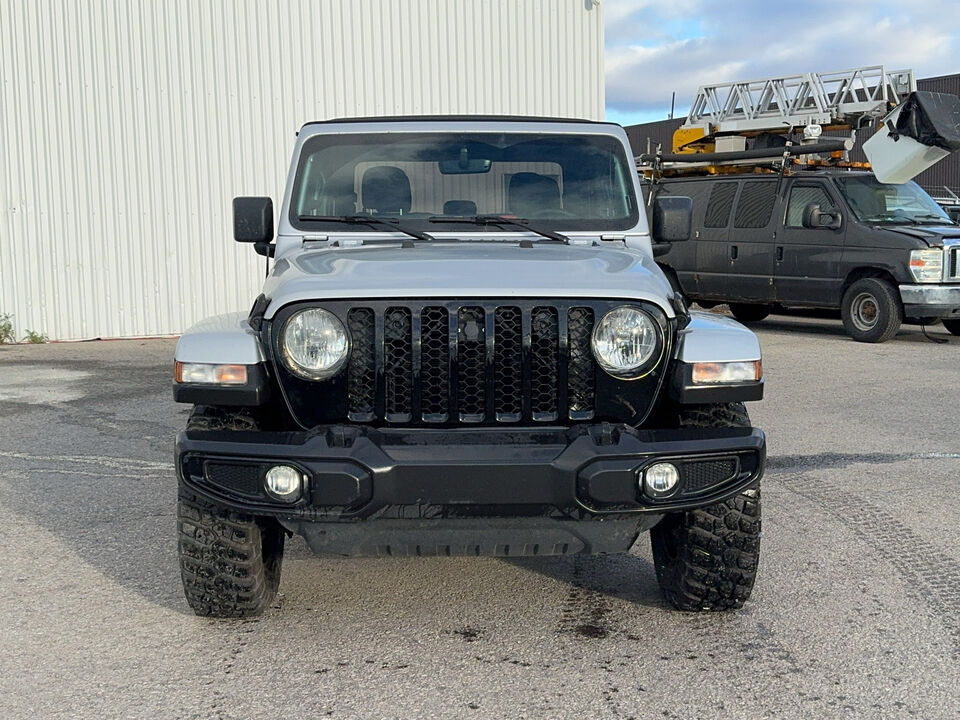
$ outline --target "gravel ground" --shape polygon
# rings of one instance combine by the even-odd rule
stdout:
[[[752,599],[742,611],[725,614],[682,614],[668,608],[658,593],[646,538],[625,556],[500,561],[495,559],[320,560],[311,556],[298,538],[289,543],[277,606],[256,621],[218,621],[193,617],[181,595],[174,536],[173,434],[185,423],[187,408],[172,403],[169,386],[173,340],[0,347],[0,715],[5,718],[632,718],[960,718],[960,544],[957,540],[960,403],[959,338],[935,346],[910,326],[883,346],[856,344],[845,337],[838,321],[775,317],[758,326],[765,352],[767,398],[750,407],[754,422],[769,433],[770,466],[764,482],[764,536],[760,576]]]

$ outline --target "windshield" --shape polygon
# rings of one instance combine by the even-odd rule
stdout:
[[[912,181],[901,184],[881,184],[873,175],[858,175],[845,178],[838,178],[837,182],[841,192],[858,220],[864,222],[879,222],[929,224],[953,224],[948,215],[919,185]]]
[[[290,222],[299,229],[371,230],[361,224],[338,223],[334,216],[367,215],[380,218],[402,219],[404,226],[429,231],[464,230],[476,231],[479,226],[467,219],[494,215],[535,221],[536,227],[572,230],[628,230],[637,224],[638,214],[631,171],[622,143],[613,136],[515,133],[466,133],[440,132],[428,133],[321,134],[305,141],[293,189]],[[463,217],[463,227],[451,220]]]

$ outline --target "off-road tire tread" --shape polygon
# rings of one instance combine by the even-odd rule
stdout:
[[[197,405],[193,409],[187,423],[187,431],[218,431],[222,430],[243,431],[255,431],[260,428],[260,424],[249,408],[226,408]]]
[[[261,614],[275,599],[281,574],[284,538],[284,532],[276,521],[235,512],[202,497],[181,484],[179,490],[177,520],[179,557],[182,581],[187,602],[197,615],[227,618],[251,617]],[[187,431],[256,431],[260,426],[258,420],[248,409],[195,406],[188,420]]]
[[[184,591],[188,603],[197,615],[227,618],[258,616],[273,602],[278,588],[281,571],[284,533],[275,523],[231,511],[190,493],[187,489],[181,487],[177,513],[179,558]]]
[[[686,611],[719,611],[740,608],[750,596],[755,582],[759,557],[761,521],[760,487],[758,482],[734,497],[711,506],[669,515],[651,530],[651,541],[657,578],[665,597],[678,609]],[[684,427],[750,427],[749,417],[743,403],[689,406],[679,411],[679,426]]]
[[[888,281],[879,278],[867,277],[856,281],[844,292],[841,304],[841,318],[846,332],[857,342],[878,343],[886,342],[897,334],[904,320],[904,314],[898,292]],[[879,303],[881,315],[876,326],[867,332],[859,331],[853,323],[850,302],[861,289],[872,293]]]

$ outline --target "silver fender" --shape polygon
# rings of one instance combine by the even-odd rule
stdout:
[[[249,324],[247,314],[243,312],[235,312],[216,316],[205,319],[189,328],[179,339],[175,353],[175,360],[179,362],[217,364],[233,364],[256,365],[266,360],[257,334]]]
[[[733,319],[713,313],[693,310],[690,314],[691,319],[687,326],[679,332],[678,342],[677,359],[684,363],[707,362],[736,362],[760,360],[762,355],[759,341],[755,333]]]

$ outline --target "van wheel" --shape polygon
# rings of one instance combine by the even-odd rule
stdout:
[[[942,322],[947,331],[956,336],[960,336],[960,319],[946,319],[942,321]]]
[[[750,323],[762,321],[769,315],[771,309],[769,305],[746,304],[740,303],[730,303],[729,306],[731,312],[736,319],[743,323]]]
[[[904,319],[903,310],[896,289],[887,281],[877,278],[863,278],[853,283],[844,293],[841,306],[842,319],[845,330],[855,341],[873,343],[884,342],[895,336]]]

